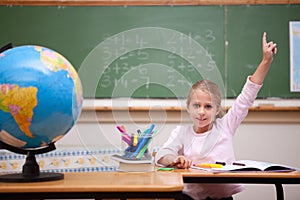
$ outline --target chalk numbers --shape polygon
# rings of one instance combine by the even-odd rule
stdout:
[[[189,85],[198,80],[201,76],[198,72],[197,67],[204,65],[191,62],[191,61],[200,56],[213,57],[213,54],[209,52],[209,48],[216,39],[212,30],[208,29],[198,34],[191,33],[183,34],[178,36],[178,32],[172,34],[167,37],[166,46],[165,48],[160,48],[159,45],[151,45],[152,41],[148,41],[141,35],[136,34],[134,37],[126,37],[126,35],[119,35],[109,39],[109,43],[103,47],[103,63],[107,64],[104,71],[101,76],[98,85],[98,90],[113,90],[114,87],[121,86],[126,89],[131,87],[132,84],[139,84],[144,87],[144,89],[149,90],[153,79],[159,76],[166,81],[164,87],[171,89],[183,85]],[[158,65],[165,69],[154,73],[151,69],[151,65]],[[210,62],[205,64],[208,69],[215,67],[213,59]],[[133,44],[138,47],[133,51],[129,51],[127,46]],[[195,43],[200,43],[199,48],[190,48],[188,47]],[[135,77],[127,76],[131,73],[135,73]],[[153,37],[159,37],[154,35]],[[112,58],[117,58],[112,60]]]

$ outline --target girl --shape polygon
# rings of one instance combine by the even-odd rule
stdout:
[[[227,163],[231,163],[235,161],[232,142],[232,138],[237,128],[247,115],[249,107],[252,105],[260,89],[271,64],[273,60],[273,56],[277,53],[277,48],[275,43],[267,41],[265,32],[262,38],[262,60],[253,75],[248,77],[241,94],[237,98],[228,113],[224,115],[221,106],[221,92],[216,84],[208,80],[204,80],[196,82],[189,91],[186,106],[192,122],[193,126],[178,126],[172,131],[168,140],[158,152],[155,157],[156,164],[166,166],[172,166],[183,169],[189,168],[192,164],[209,163],[213,163],[220,161]],[[198,200],[205,199],[232,199],[232,195],[242,191],[242,186],[231,184],[185,184],[183,192],[182,199]]]

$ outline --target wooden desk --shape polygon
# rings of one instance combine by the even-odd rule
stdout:
[[[65,173],[63,180],[56,181],[25,183],[0,183],[0,199],[55,199],[62,198],[85,199],[89,198],[91,199],[114,198],[122,199],[131,198],[174,198],[183,190],[183,181],[180,173],[165,173],[161,172],[139,173],[105,172],[95,172],[93,173]]]
[[[300,184],[300,172],[289,172],[285,173],[285,172],[281,173],[277,172],[242,172],[220,173],[216,173],[204,172],[200,170],[191,169],[187,170],[179,170],[183,177],[183,181],[186,183],[237,183],[260,184],[274,184],[276,188],[277,200],[284,200],[284,193],[283,189],[282,184]]]
[[[0,183],[0,199],[58,199],[62,198],[71,199],[91,199],[114,198],[122,199],[131,198],[175,198],[183,190],[183,182],[188,183],[238,183],[261,184],[274,184],[277,191],[277,200],[284,200],[282,184],[300,184],[300,172],[281,173],[249,172],[221,173],[212,173],[191,169],[189,170],[175,170],[175,172],[124,173],[120,172],[105,172],[83,173],[64,173],[64,180],[44,182],[24,183]]]

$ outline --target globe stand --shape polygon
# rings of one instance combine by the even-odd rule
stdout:
[[[56,149],[54,143],[51,143],[47,146],[42,148],[36,149],[23,149],[15,147],[5,143],[0,140],[0,147],[6,149],[15,153],[27,155],[26,158],[25,162],[22,169],[22,173],[10,174],[0,175],[0,182],[36,182],[49,181],[60,180],[64,178],[64,175],[60,173],[56,173],[40,172],[39,166],[37,162],[36,163],[36,159],[35,155],[37,154],[41,154],[49,152]]]

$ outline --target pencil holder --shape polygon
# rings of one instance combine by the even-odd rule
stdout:
[[[124,138],[122,138],[122,146],[123,154],[122,156],[127,159],[134,160],[151,160],[152,158],[152,139],[153,139],[152,135],[146,135],[132,134],[130,137],[130,142],[128,141],[129,142],[124,141]]]
[[[118,171],[137,172],[154,171],[154,164],[153,164],[151,143],[156,133],[154,130],[154,123],[149,128],[143,132],[139,130],[135,133],[131,134],[127,132],[124,126],[117,126],[117,128],[121,134],[122,148],[122,155],[112,155],[112,159],[113,159],[119,162]]]

